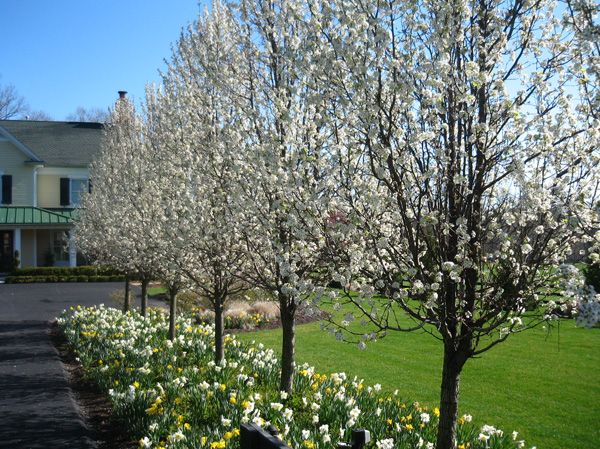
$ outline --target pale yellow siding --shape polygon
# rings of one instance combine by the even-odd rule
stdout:
[[[30,158],[10,142],[0,140],[0,173],[7,175],[12,175],[12,205],[19,206],[29,206],[33,205],[34,197],[34,167],[30,166],[26,166],[24,162]]]
[[[38,184],[37,188],[38,194],[38,207],[47,208],[60,208],[60,178],[63,176],[57,175],[38,175]]]

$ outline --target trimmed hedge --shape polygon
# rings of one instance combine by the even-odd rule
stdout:
[[[71,282],[125,282],[125,275],[113,267],[105,266],[80,266],[78,267],[52,267],[18,268],[11,275],[6,277],[5,282],[9,284],[42,283]]]
[[[111,266],[79,266],[77,267],[46,267],[24,268],[19,268],[11,273],[11,277],[31,276],[35,277],[44,276],[44,277],[51,276],[59,277],[64,276],[68,277],[73,276],[84,276],[88,277],[95,276],[117,276],[123,274]]]
[[[7,276],[5,280],[6,285],[7,284],[45,283],[68,282],[125,282],[125,275],[97,276],[88,276],[84,275],[74,276],[56,276],[52,275],[44,276],[25,276]]]

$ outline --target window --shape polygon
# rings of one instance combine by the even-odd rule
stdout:
[[[82,194],[89,191],[89,180],[85,179],[81,179],[61,178],[60,183],[60,205],[65,206],[78,207],[80,204]]]
[[[12,203],[12,175],[2,175],[1,178],[0,190],[1,194],[1,203],[7,205]]]
[[[66,249],[66,245],[68,244],[68,239],[67,234],[63,231],[54,231],[53,248],[54,256],[57,266],[61,266],[65,262],[69,262],[69,254]]]
[[[80,205],[81,201],[81,197],[84,193],[88,191],[89,185],[88,180],[78,179],[71,179],[71,203],[76,207]]]

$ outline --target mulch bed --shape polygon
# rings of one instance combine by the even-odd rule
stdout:
[[[295,324],[298,325],[308,324],[317,321],[325,320],[330,318],[331,314],[315,308],[310,311],[307,307],[299,307],[296,312],[295,319]],[[230,334],[252,332],[259,330],[268,330],[281,328],[281,319],[273,319],[258,328],[250,329],[227,329],[224,333],[232,333]]]
[[[70,384],[83,416],[91,432],[91,436],[96,442],[98,449],[130,449],[139,448],[139,443],[130,437],[124,424],[113,412],[112,404],[108,398],[100,389],[93,379],[86,374],[81,365],[76,359],[76,355],[69,348],[65,335],[56,322],[50,324],[50,337],[64,365]],[[306,308],[299,308],[296,313],[296,325],[306,324],[328,318],[330,314],[316,309],[310,314]],[[271,320],[266,324],[260,327],[261,330],[281,328],[281,320]],[[251,332],[259,329],[249,329],[245,330],[227,330],[226,333],[234,333]]]

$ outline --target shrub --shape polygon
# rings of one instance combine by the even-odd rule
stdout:
[[[12,264],[12,269],[13,271],[19,268],[19,267],[21,263],[20,256],[20,252],[17,250],[15,250]]]
[[[196,307],[197,307],[200,299],[198,295],[192,291],[185,291],[178,295],[177,300],[177,305],[178,313],[186,313],[192,311]]]
[[[51,267],[53,266],[55,262],[55,258],[53,249],[50,246],[44,253],[44,267]]]
[[[97,276],[98,274],[99,267],[95,266],[81,266],[79,267],[75,267],[78,275],[90,277],[93,276]]]
[[[121,282],[125,281],[125,276],[112,267],[80,266],[78,267],[33,267],[16,269],[11,275],[6,278],[5,283],[54,282]]]
[[[77,267],[38,267],[18,268],[10,275],[15,276],[89,276],[87,277],[102,275],[109,276],[122,274],[112,267],[100,266],[79,266]]]
[[[11,276],[7,276],[5,279],[5,283],[8,284],[13,284],[24,283],[24,278],[20,277]]]
[[[583,271],[585,278],[586,284],[593,286],[596,292],[600,292],[600,264],[596,263],[594,264],[590,264],[585,267]]]
[[[114,291],[109,294],[109,298],[111,299],[111,303],[114,307],[120,309],[118,310],[122,310],[123,308],[125,297],[125,290],[117,290],[115,291]]]

